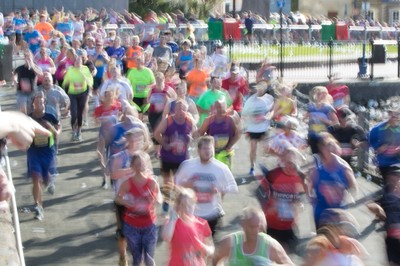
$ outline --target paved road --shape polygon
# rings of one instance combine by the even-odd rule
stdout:
[[[54,196],[44,194],[45,220],[39,221],[34,219],[30,182],[26,178],[26,153],[14,150],[10,151],[11,162],[16,190],[26,263],[33,266],[38,265],[117,265],[118,259],[116,247],[113,205],[112,206],[113,195],[111,190],[104,190],[100,187],[101,181],[101,173],[95,150],[97,135],[97,129],[93,124],[83,131],[84,142],[78,143],[70,143],[71,132],[68,120],[62,120],[64,129],[60,142],[60,150],[58,158],[58,170],[60,174],[57,178],[56,192]],[[362,203],[380,189],[375,184],[368,182],[363,178],[359,178],[360,191],[355,203],[349,209],[359,221],[361,234],[360,239],[371,255],[365,260],[365,264],[370,266],[385,265],[383,223],[372,222],[374,218]],[[223,227],[217,237],[220,237],[239,228],[238,217],[242,208],[249,204],[259,204],[254,193],[258,183],[248,178],[246,183],[242,184],[241,179],[248,171],[248,142],[243,137],[238,144],[233,163],[233,172],[239,183],[239,193],[235,195],[227,195],[224,200],[224,207],[227,214],[224,218]],[[298,225],[298,234],[303,240],[297,253],[301,255],[301,251],[313,230],[311,211],[310,206],[306,204]],[[2,88],[0,92],[0,100],[3,110],[14,108],[14,97],[12,88]],[[168,246],[164,243],[160,242],[156,250],[156,265],[165,265],[168,257]],[[298,266],[301,262],[301,257],[295,253],[291,256]],[[156,173],[159,173],[159,163],[153,159],[153,165]],[[274,160],[268,159],[269,163]]]

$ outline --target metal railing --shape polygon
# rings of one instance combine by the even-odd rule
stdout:
[[[367,74],[363,76],[359,76],[359,69],[363,56],[363,42],[336,41],[320,42],[302,44],[298,44],[290,42],[284,42],[282,47],[279,43],[248,44],[242,41],[233,41],[232,39],[227,42],[226,52],[229,56],[231,60],[239,63],[250,71],[250,76],[255,76],[255,71],[260,67],[262,62],[267,59],[272,64],[278,67],[279,76],[283,76],[290,79],[314,79],[329,78],[335,76],[341,78],[351,79],[356,77],[373,79],[382,78],[400,78],[400,63],[398,59],[400,52],[399,42],[395,40],[377,40],[371,39],[365,46],[365,55],[364,60],[368,63]]]

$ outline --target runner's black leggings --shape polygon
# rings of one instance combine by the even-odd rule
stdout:
[[[71,122],[71,126],[73,129],[76,124],[78,127],[82,127],[83,119],[83,114],[87,99],[88,95],[88,90],[86,90],[86,91],[80,94],[69,94],[70,102]]]

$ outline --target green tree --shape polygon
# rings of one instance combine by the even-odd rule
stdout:
[[[176,12],[177,9],[181,10],[183,13],[187,14],[192,13],[198,18],[203,19],[207,18],[216,5],[222,2],[224,0],[172,0],[168,1],[164,0],[129,0],[129,11],[134,12],[142,16],[144,16],[149,10],[153,10],[158,14],[161,12]]]

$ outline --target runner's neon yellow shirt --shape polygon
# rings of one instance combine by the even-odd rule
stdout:
[[[83,65],[78,69],[75,67],[70,67],[67,71],[64,77],[63,86],[64,87],[67,83],[68,85],[68,94],[75,95],[80,94],[86,91],[88,88],[93,86],[93,78],[91,73],[88,67]]]
[[[133,89],[133,93],[135,98],[147,98],[149,94],[150,90],[150,85],[154,83],[155,83],[155,78],[153,73],[149,68],[145,67],[143,69],[139,70],[135,68],[130,69],[127,75],[127,77],[131,84]]]

